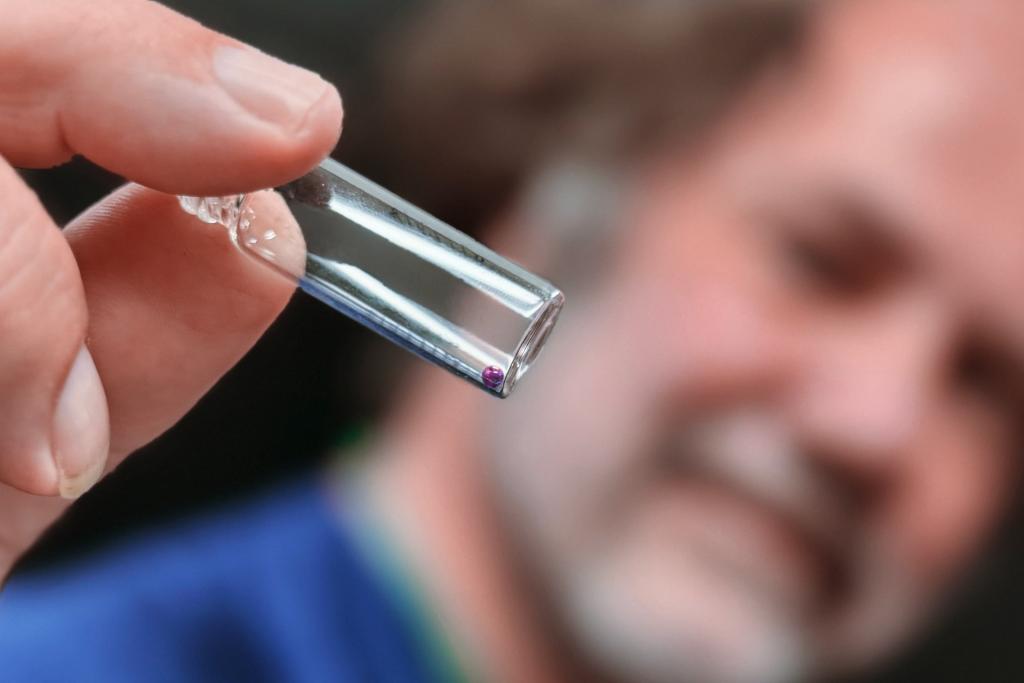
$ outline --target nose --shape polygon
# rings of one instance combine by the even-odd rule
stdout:
[[[873,307],[816,324],[803,339],[802,348],[786,391],[785,408],[807,448],[826,465],[867,484],[895,474],[914,439],[919,436],[928,411],[933,408],[941,386],[943,361],[949,354],[951,336],[945,315],[939,303],[922,293],[903,295]]]

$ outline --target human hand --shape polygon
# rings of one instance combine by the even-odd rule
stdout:
[[[47,0],[32,3],[0,0],[0,285],[0,573],[68,504],[55,496],[78,497],[127,455],[170,427],[246,352],[288,301],[292,287],[253,261],[239,257],[224,233],[181,213],[172,194],[221,195],[275,186],[300,175],[329,153],[339,135],[342,105],[334,88],[313,74],[278,61],[147,0]],[[11,166],[46,167],[62,163],[77,153],[139,184],[129,184],[76,219],[61,233]]]

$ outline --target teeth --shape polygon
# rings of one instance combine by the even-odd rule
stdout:
[[[785,576],[780,577],[780,572],[771,570],[764,564],[751,557],[752,550],[744,545],[736,535],[723,529],[708,528],[698,539],[703,550],[712,557],[715,564],[725,569],[760,594],[773,595],[780,589],[791,592],[791,586],[786,585]]]
[[[815,470],[779,421],[760,412],[746,410],[715,419],[708,420],[680,433],[674,442],[672,458],[686,476],[708,478],[724,487],[733,489],[754,500],[779,511],[780,515],[838,558],[845,555],[842,539],[849,525],[844,511],[837,503],[845,498],[833,482],[826,480]]]

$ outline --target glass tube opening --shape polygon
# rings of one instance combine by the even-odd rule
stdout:
[[[535,320],[527,330],[517,348],[509,365],[509,369],[503,388],[506,396],[513,390],[518,380],[526,374],[532,364],[538,357],[553,329],[564,304],[564,298],[561,292],[556,292]]]

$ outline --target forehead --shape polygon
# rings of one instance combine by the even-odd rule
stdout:
[[[794,78],[741,115],[729,134],[728,169],[746,176],[750,187],[804,196],[850,195],[868,203],[886,218],[880,224],[922,260],[935,285],[1024,347],[1024,304],[1018,305],[1017,292],[1024,294],[1024,86],[1016,85],[1024,73],[1024,4],[1012,0],[849,0],[826,6],[813,25],[809,45]]]

